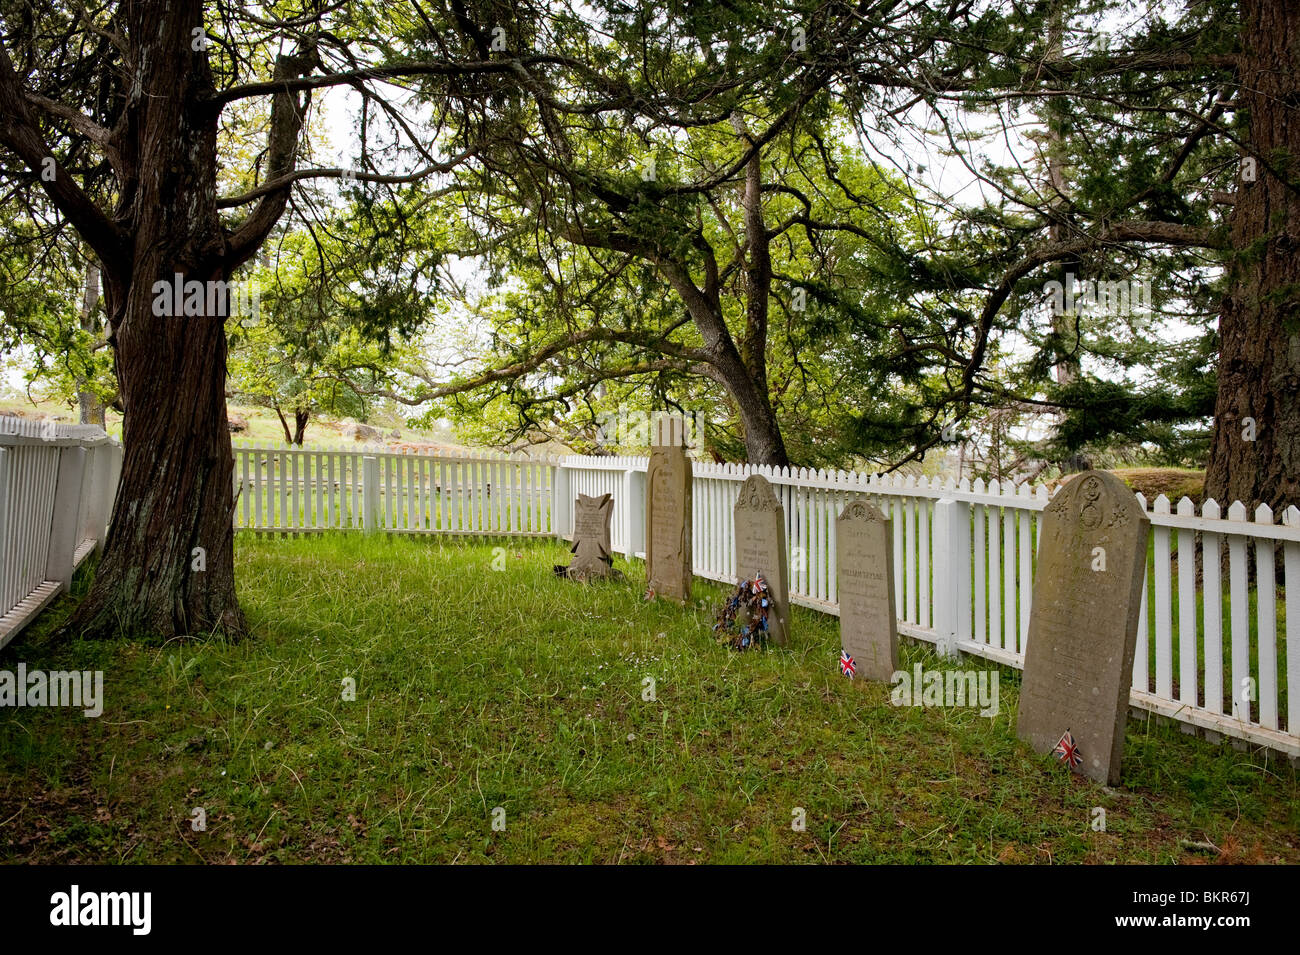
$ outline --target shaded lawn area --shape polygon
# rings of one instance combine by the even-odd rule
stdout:
[[[236,543],[241,595],[256,637],[238,644],[200,640],[167,644],[58,642],[48,636],[72,604],[66,599],[0,655],[0,668],[104,669],[106,706],[99,720],[61,709],[0,710],[0,860],[35,862],[1057,862],[1300,862],[1300,800],[1295,769],[1286,761],[1208,743],[1151,721],[1129,723],[1123,786],[1112,790],[1076,777],[1015,741],[1016,672],[1000,671],[1000,713],[891,706],[888,686],[849,682],[838,674],[838,620],[796,607],[790,649],[739,654],[722,647],[709,630],[722,588],[697,582],[697,606],[642,602],[642,566],[619,563],[630,579],[583,586],[558,579],[550,568],[568,557],[558,542],[478,542],[329,535],[302,539],[241,538]],[[905,645],[904,667],[942,665],[927,649]],[[1090,829],[1093,806],[1106,809],[1106,832]],[[206,811],[206,832],[190,826],[196,806]],[[806,831],[791,829],[796,807],[806,811]],[[356,701],[342,699],[346,677],[356,680]],[[504,808],[504,831],[492,829],[495,808]],[[654,678],[655,701],[643,700],[646,678]],[[1222,854],[1187,845],[1212,842]],[[953,665],[985,670],[982,660]]]

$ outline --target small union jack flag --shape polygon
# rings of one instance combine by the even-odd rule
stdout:
[[[840,664],[841,673],[853,679],[856,672],[856,665],[854,659],[848,654],[846,650],[842,649],[841,653]]]
[[[1053,752],[1060,761],[1071,767],[1076,767],[1082,764],[1083,758],[1069,730],[1067,730],[1058,742]]]

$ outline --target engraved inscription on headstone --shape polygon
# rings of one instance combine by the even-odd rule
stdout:
[[[769,613],[769,640],[784,647],[788,642],[789,610],[788,583],[788,568],[784,511],[767,479],[760,475],[751,475],[742,484],[734,512],[736,571],[738,579],[751,579],[760,574],[767,583],[772,604]]]
[[[606,494],[596,497],[579,494],[574,509],[574,540],[571,550],[575,557],[566,574],[572,579],[581,580],[612,575],[611,542],[611,521],[614,503],[612,495]]]
[[[1042,534],[1028,631],[1017,732],[1039,752],[1051,754],[1068,731],[1082,761],[1070,767],[1100,782],[1114,784],[1119,780],[1150,523],[1132,491],[1117,476],[1090,470],[1075,477],[1056,493],[1042,515]]]
[[[692,502],[692,467],[681,445],[657,445],[652,448],[647,472],[646,513],[647,542],[646,557],[648,588],[658,594],[684,603],[691,598],[692,566],[691,516]]]
[[[866,500],[853,500],[837,518],[836,541],[838,596],[843,651],[853,658],[857,676],[880,682],[890,682],[897,668],[898,645],[896,623],[891,524],[878,509]]]

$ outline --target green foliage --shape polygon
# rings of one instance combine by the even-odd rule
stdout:
[[[1139,11],[1115,0],[1057,0],[1033,4],[887,5],[869,16],[842,2],[546,3],[475,0],[451,10],[350,2],[331,12],[320,47],[334,67],[359,51],[391,67],[429,60],[515,59],[519,68],[496,75],[435,71],[408,80],[424,114],[412,139],[383,126],[393,107],[368,99],[362,111],[362,171],[411,168],[457,156],[456,168],[412,186],[302,184],[261,282],[265,327],[232,331],[233,391],[270,406],[363,415],[368,401],[387,398],[412,407],[413,421],[449,415],[474,439],[498,445],[557,437],[582,450],[634,450],[598,427],[616,412],[682,409],[707,415],[706,452],[731,460],[747,453],[736,379],[762,385],[791,459],[807,466],[901,464],[939,448],[946,423],[974,437],[1000,429],[1018,457],[1053,466],[1100,454],[1159,463],[1197,464],[1207,448],[1223,255],[1208,249],[1226,221],[1215,194],[1232,191],[1243,118],[1228,108],[1239,13],[1231,0]],[[34,375],[103,381],[108,357],[67,320],[76,289],[43,279],[5,291],[6,339],[35,349]],[[1156,314],[1122,316],[1044,315],[1044,282],[1077,276],[1150,281]],[[235,102],[222,111],[222,194],[256,187],[266,101]],[[210,8],[215,33],[238,21],[237,41],[211,52],[218,87],[264,73],[280,39],[275,29]],[[759,278],[741,197],[751,136],[759,153],[762,221],[771,241],[771,275]],[[985,188],[977,201],[934,193],[923,175],[935,152],[943,162],[966,163]],[[1104,236],[1119,221],[1175,226],[1206,236],[1202,246]],[[706,335],[688,311],[682,281],[712,298],[726,333]],[[1023,407],[1046,422],[1047,438],[1013,439],[1007,412]],[[106,173],[60,143],[60,158],[98,195]],[[453,355],[429,347],[429,327],[464,320]],[[480,268],[460,289],[443,281],[457,253]],[[1035,154],[1004,163],[1001,143],[1023,131]],[[313,111],[300,158],[316,164],[322,121]],[[763,330],[750,326],[759,285],[770,293]],[[719,354],[734,345],[746,367],[719,372]],[[65,53],[48,46],[26,52],[63,68]],[[1042,254],[1045,246],[1087,238],[1067,256]],[[62,8],[51,14],[61,30],[72,22]],[[3,253],[24,271],[20,247]]]
[[[0,205],[0,355],[10,354],[19,366],[26,386],[67,407],[75,406],[79,390],[94,394],[102,404],[110,404],[117,397],[111,355],[104,340],[102,299],[83,326],[81,314],[87,259],[68,234],[40,226],[32,218],[6,214]]]
[[[440,240],[436,220],[412,217],[408,204],[419,201],[418,191],[399,202],[380,202],[359,186],[351,188],[352,207],[330,222],[306,224],[277,237],[274,262],[249,269],[245,280],[257,291],[257,316],[233,316],[228,322],[230,387],[236,396],[287,415],[320,413],[365,418],[376,394],[390,387],[403,362],[413,361],[419,345],[418,332],[427,325],[436,306]]]

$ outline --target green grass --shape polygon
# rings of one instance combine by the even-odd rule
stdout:
[[[1123,785],[1113,790],[1073,776],[1014,739],[1018,675],[1000,670],[1001,713],[991,720],[970,709],[893,708],[887,686],[850,682],[837,674],[837,620],[795,607],[792,647],[739,655],[720,646],[708,629],[722,589],[697,583],[697,606],[642,602],[641,567],[623,565],[627,581],[581,585],[554,578],[550,565],[567,560],[561,543],[317,536],[306,540],[241,537],[237,544],[240,592],[256,637],[237,644],[200,640],[165,644],[61,642],[49,636],[71,604],[65,600],[0,655],[0,668],[104,669],[106,706],[99,720],[64,710],[0,710],[0,859],[47,862],[1099,862],[1300,861],[1300,807],[1295,770],[1289,763],[1193,738],[1153,721],[1129,724]],[[903,665],[941,666],[924,648],[906,646]],[[1107,809],[1107,832],[1090,831],[1091,808]],[[207,831],[191,830],[193,808],[206,809]],[[356,679],[356,701],[341,699],[346,677]],[[791,829],[794,809],[806,810],[806,831]],[[494,808],[505,809],[505,831],[491,829]],[[1187,847],[1186,842],[1213,842],[1221,856]],[[645,678],[655,679],[656,700],[642,700]]]

